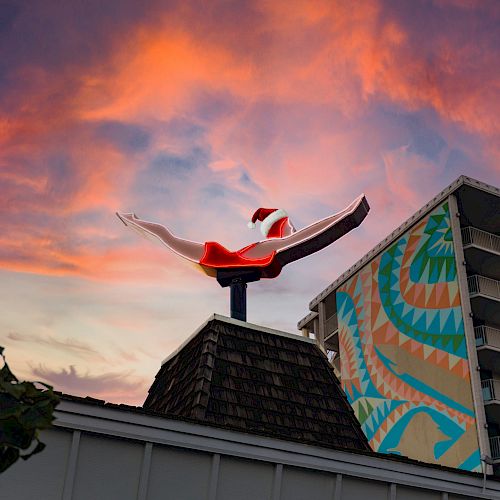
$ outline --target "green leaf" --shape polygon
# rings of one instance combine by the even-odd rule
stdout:
[[[27,428],[44,428],[49,427],[53,419],[53,405],[51,400],[44,400],[32,405],[25,410],[19,418],[20,423]]]
[[[0,473],[4,472],[4,471],[18,460],[20,454],[19,450],[15,448],[5,447],[1,446],[0,449]]]
[[[14,384],[10,382],[0,380],[0,393],[7,393],[19,400],[23,396],[25,392],[25,388],[23,384],[15,383]]]
[[[19,385],[22,385],[25,395],[25,397],[30,398],[36,397],[40,392],[34,385],[33,383],[29,382],[23,382]]]
[[[16,398],[9,394],[5,393],[0,393],[0,419],[8,418],[12,416],[20,416],[22,412],[22,406]]]
[[[18,380],[11,371],[7,363],[6,362],[0,371],[0,380],[8,382],[16,381],[17,382]]]
[[[35,429],[23,427],[23,426],[14,416],[9,418],[0,420],[0,444],[7,446],[12,446],[17,448],[28,449],[35,435]]]
[[[19,382],[8,366],[3,355],[3,348],[0,348],[0,355],[4,361],[4,365],[0,370],[0,472],[5,470],[21,457],[26,460],[34,454],[41,452],[46,445],[38,440],[38,430],[50,427],[54,418],[53,413],[60,400],[53,390],[52,386],[41,382],[36,382],[44,388],[40,389],[32,382]],[[35,439],[38,443],[31,452],[21,455],[19,450],[30,450]]]

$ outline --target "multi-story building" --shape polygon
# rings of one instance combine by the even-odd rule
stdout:
[[[500,189],[463,176],[441,192],[312,300],[309,305],[310,313],[297,323],[304,336],[311,337],[329,354],[347,396],[373,449],[385,453],[397,453],[416,459],[469,470],[481,470],[481,459],[493,463],[497,473],[500,468]]]

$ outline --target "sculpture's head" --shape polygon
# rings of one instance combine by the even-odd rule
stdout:
[[[295,228],[289,219],[287,212],[283,209],[265,208],[259,208],[254,213],[251,220],[248,224],[248,228],[254,228],[257,221],[261,221],[260,229],[262,234],[267,238],[280,238],[288,236],[296,231]]]

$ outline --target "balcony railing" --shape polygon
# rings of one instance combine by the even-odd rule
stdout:
[[[500,436],[495,436],[489,438],[490,444],[491,454],[493,459],[499,459],[500,457]]]
[[[496,280],[479,275],[475,275],[468,277],[468,286],[470,294],[480,294],[488,296],[500,300],[500,282]]]
[[[500,397],[500,380],[496,379],[486,379],[481,381],[482,390],[483,396],[483,401],[489,401],[496,400],[498,395]]]
[[[338,318],[337,313],[334,313],[333,315],[328,318],[327,318],[325,327],[326,336],[330,336],[330,335],[338,330]]]
[[[496,253],[500,254],[500,236],[495,235],[479,229],[472,227],[466,227],[462,229],[462,239],[464,247],[472,245],[477,246]]]
[[[477,348],[484,345],[494,347],[500,349],[500,330],[486,325],[481,325],[474,328],[476,344]]]

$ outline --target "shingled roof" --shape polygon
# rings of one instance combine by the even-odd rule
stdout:
[[[153,383],[143,407],[156,412],[184,417],[241,431],[303,442],[310,444],[354,450],[371,450],[354,414],[326,357],[313,341],[296,335],[272,330],[221,316],[214,315],[182,346],[164,362]]]

